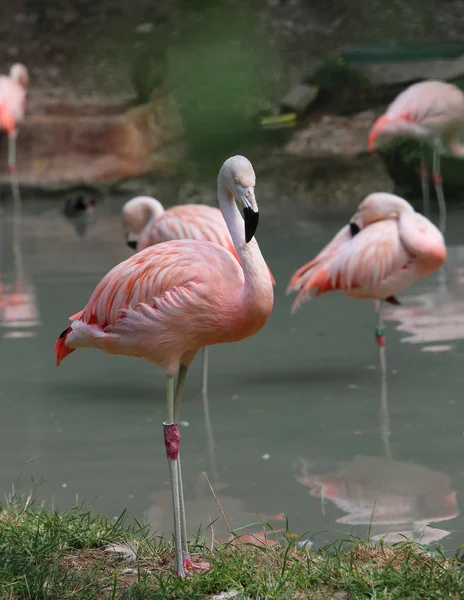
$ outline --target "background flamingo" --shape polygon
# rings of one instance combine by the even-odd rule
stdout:
[[[97,286],[84,310],[71,317],[73,323],[60,336],[55,345],[57,364],[78,347],[97,347],[107,353],[142,357],[160,366],[167,374],[167,419],[163,424],[166,452],[170,469],[173,504],[176,551],[176,572],[182,576],[192,569],[208,568],[209,564],[194,564],[189,558],[179,450],[180,435],[178,425],[181,404],[187,370],[198,351],[204,346],[241,340],[259,331],[267,321],[273,307],[273,291],[269,271],[253,236],[258,224],[258,208],[254,193],[255,175],[251,164],[245,157],[235,156],[224,162],[218,177],[218,201],[231,235],[239,261],[220,245],[196,240],[176,240],[154,245],[134,255],[111,270]],[[243,207],[245,225],[236,206],[235,201]],[[174,378],[177,372],[177,383],[174,391]]]
[[[360,204],[350,223],[342,228],[328,245],[311,261],[299,269],[291,278],[287,292],[299,292],[292,306],[292,312],[296,311],[304,301],[308,300],[313,290],[317,295],[334,290],[340,290],[355,298],[369,298],[380,301],[376,338],[379,349],[382,375],[386,376],[384,323],[382,317],[384,301],[399,304],[395,296],[417,281],[429,275],[441,267],[446,258],[446,250],[442,234],[427,218],[417,213],[407,201],[395,195],[386,193],[373,193],[366,197]]]
[[[235,247],[222,213],[218,208],[200,204],[190,204],[174,206],[165,210],[160,201],[154,198],[146,196],[138,196],[128,201],[122,208],[123,226],[127,243],[130,248],[140,251],[150,246],[167,241],[179,239],[191,239],[214,242],[227,249],[239,260]],[[205,346],[202,351],[202,392],[207,394],[208,350]],[[276,283],[271,273],[272,284]]]
[[[412,85],[398,95],[388,108],[385,114],[377,119],[369,133],[368,146],[371,151],[378,142],[386,139],[396,137],[409,137],[421,140],[433,146],[433,165],[432,176],[437,196],[439,208],[439,223],[440,229],[444,234],[446,227],[446,208],[440,171],[440,157],[442,153],[448,153],[457,157],[464,157],[464,147],[459,141],[459,134],[464,125],[464,93],[454,85],[439,81],[425,81]],[[424,211],[425,215],[429,217],[429,198],[428,175],[424,158],[421,159],[421,176]]]
[[[0,76],[0,128],[8,133],[8,166],[10,174],[14,210],[13,217],[13,249],[15,262],[17,293],[22,295],[22,268],[18,267],[22,264],[20,233],[21,209],[21,200],[16,171],[16,140],[18,133],[18,124],[24,120],[26,97],[29,78],[27,67],[17,62],[10,69],[9,76],[4,75]]]

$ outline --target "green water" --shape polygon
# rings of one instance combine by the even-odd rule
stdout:
[[[464,406],[462,402],[464,334],[464,246],[460,246],[464,213],[456,209],[450,213],[449,256],[446,273],[421,282],[400,298],[403,304],[388,311],[399,320],[387,322],[388,405],[381,413],[382,394],[374,335],[375,315],[373,302],[352,300],[336,292],[313,300],[292,318],[285,288],[293,271],[313,256],[343,224],[344,218],[312,223],[295,214],[279,217],[261,199],[262,217],[257,239],[277,281],[275,307],[266,328],[243,343],[210,348],[209,410],[200,392],[200,359],[191,366],[181,420],[183,467],[190,533],[214,521],[214,539],[227,537],[227,529],[202,473],[206,470],[232,528],[267,519],[277,530],[283,526],[280,513],[287,514],[292,532],[316,536],[317,545],[340,537],[346,530],[365,537],[372,519],[371,535],[410,536],[419,528],[426,540],[439,538],[447,548],[455,549],[463,542],[464,522],[458,511],[464,491],[464,469],[461,461],[464,444]],[[4,496],[14,487],[25,493],[34,487],[38,498],[63,509],[83,500],[112,519],[124,510],[169,536],[171,529],[171,503],[161,424],[164,419],[165,385],[164,374],[148,362],[132,358],[109,356],[95,350],[77,351],[56,370],[53,347],[69,316],[82,308],[104,272],[131,254],[124,244],[119,219],[120,199],[99,207],[85,237],[78,237],[71,223],[63,218],[56,202],[26,203],[23,212],[20,274],[23,284],[19,305],[12,295],[15,277],[9,212],[2,215],[0,276],[3,298],[0,328],[1,401],[0,490]]]

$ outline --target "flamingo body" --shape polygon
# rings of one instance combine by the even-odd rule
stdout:
[[[0,76],[0,129],[6,130],[10,136],[16,132],[17,126],[24,118],[28,78],[27,70],[23,65],[17,64],[11,67],[9,76],[4,75]]]
[[[166,210],[163,215],[150,221],[141,234],[137,248],[141,250],[149,246],[174,239],[190,239],[213,242],[227,249],[233,254],[237,256],[231,237],[221,212],[218,208],[205,205],[186,204],[179,206],[174,206]]]
[[[84,310],[70,318],[74,321],[56,345],[57,366],[74,348],[85,347],[98,348],[109,354],[120,354],[141,357],[158,364],[168,374],[174,375],[180,364],[188,366],[202,347],[222,343],[238,341],[254,334],[264,325],[272,310],[273,298],[272,289],[252,297],[245,292],[243,270],[234,255],[217,244],[192,240],[175,240],[155,245],[137,253],[111,270],[97,286]],[[264,284],[267,277],[263,274]]]
[[[400,293],[414,283],[439,269],[446,259],[446,250],[442,234],[427,218],[415,212],[411,205],[394,194],[374,193],[365,198],[351,222],[355,227],[353,235],[353,225],[345,225],[327,246],[311,261],[296,271],[289,283],[288,292],[298,292],[292,308],[294,312],[315,291],[317,295],[334,290],[340,290],[353,298],[385,299]]]
[[[453,153],[456,139],[464,125],[464,93],[454,85],[439,81],[425,81],[412,85],[398,95],[388,108],[384,115],[375,122],[369,134],[368,143],[369,149],[373,149],[376,142],[382,138],[394,137],[398,136],[411,137],[431,142],[442,151],[447,150]]]
[[[165,210],[162,204],[156,199],[146,196],[139,196],[128,201],[123,208],[123,223],[129,247],[139,251],[153,245],[172,240],[190,239],[213,242],[227,249],[238,259],[237,253],[230,233],[220,209],[211,206],[200,204],[189,204],[174,206]],[[276,283],[271,272],[272,285]]]

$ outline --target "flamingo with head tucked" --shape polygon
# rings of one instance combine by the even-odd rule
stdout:
[[[192,563],[188,551],[185,513],[179,452],[180,435],[178,423],[187,369],[199,350],[208,345],[238,341],[253,335],[263,327],[271,313],[273,305],[273,288],[269,271],[254,236],[258,223],[258,207],[255,196],[255,176],[251,163],[240,155],[226,160],[219,172],[217,190],[219,205],[232,238],[239,260],[229,251],[218,244],[190,239],[169,241],[149,247],[116,266],[98,284],[84,310],[71,317],[73,323],[60,335],[55,347],[57,365],[77,348],[97,348],[107,353],[140,357],[155,363],[167,374],[167,419],[163,424],[166,452],[170,469],[174,518],[176,553],[176,573],[181,576],[210,565]],[[236,204],[243,208],[243,220]]]
[[[191,239],[214,242],[227,249],[239,260],[231,235],[220,209],[211,206],[200,204],[189,204],[173,206],[165,210],[160,201],[148,196],[138,196],[125,203],[122,210],[123,227],[127,244],[130,248],[139,251],[156,244],[172,240],[185,239]],[[208,347],[203,347],[202,352],[202,393],[207,394],[208,352]],[[275,281],[271,272],[271,280],[274,285]]]
[[[384,115],[378,118],[371,129],[368,139],[368,146],[370,151],[386,140],[398,137],[414,138],[429,144],[433,147],[433,167],[432,176],[435,187],[440,212],[439,221],[440,230],[444,233],[446,228],[446,209],[440,169],[440,156],[447,153],[456,157],[464,158],[464,147],[459,140],[460,134],[464,126],[464,93],[454,85],[439,81],[424,81],[412,85],[398,95],[388,108]],[[421,175],[424,209],[424,214],[429,217],[429,198],[428,175],[424,159],[421,159]]]
[[[390,193],[372,193],[361,202],[349,223],[342,228],[328,245],[311,261],[300,268],[290,279],[287,292],[298,292],[291,311],[296,311],[314,292],[318,295],[329,291],[340,290],[349,296],[360,299],[380,300],[379,319],[376,331],[376,340],[379,347],[382,375],[386,375],[385,348],[385,330],[382,315],[384,301],[399,304],[395,296],[414,283],[428,276],[440,268],[446,259],[446,249],[443,236],[437,227],[422,215],[414,211],[413,207],[404,199]]]

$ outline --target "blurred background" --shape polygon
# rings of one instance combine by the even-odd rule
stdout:
[[[398,140],[379,152],[367,153],[368,130],[393,98],[412,82],[438,77],[464,87],[464,2],[460,0],[242,0],[99,0],[2,0],[0,11],[0,71],[6,73],[13,62],[25,63],[30,75],[26,117],[19,130],[17,160],[22,202],[19,230],[13,213],[7,159],[7,137],[0,136],[0,362],[2,418],[0,426],[0,494],[33,492],[41,500],[64,509],[81,500],[112,519],[125,510],[170,535],[170,496],[161,429],[164,414],[164,375],[147,362],[90,351],[76,353],[56,371],[52,347],[71,315],[83,308],[97,282],[114,265],[130,256],[121,227],[121,207],[130,197],[143,194],[157,197],[165,206],[194,202],[216,205],[216,176],[225,157],[244,153],[255,165],[261,220],[257,238],[276,280],[274,313],[262,332],[238,345],[214,347],[211,353],[209,397],[200,395],[200,366],[192,366],[182,418],[184,476],[191,533],[220,517],[202,472],[207,472],[233,528],[264,519],[279,530],[287,513],[291,529],[302,535],[316,534],[316,544],[339,538],[341,530],[365,536],[371,524],[376,538],[442,540],[452,550],[461,545],[464,522],[458,509],[464,486],[461,459],[464,416],[462,394],[464,246],[462,242],[464,173],[460,159],[444,157],[442,170],[449,215],[447,238],[449,257],[445,270],[413,287],[387,315],[389,389],[381,388],[373,332],[375,314],[371,303],[356,302],[336,293],[316,300],[292,317],[285,287],[295,269],[312,258],[347,220],[362,198],[372,191],[395,191],[422,209],[419,171],[421,152],[416,142]],[[222,521],[215,521],[216,539],[230,535]]]

